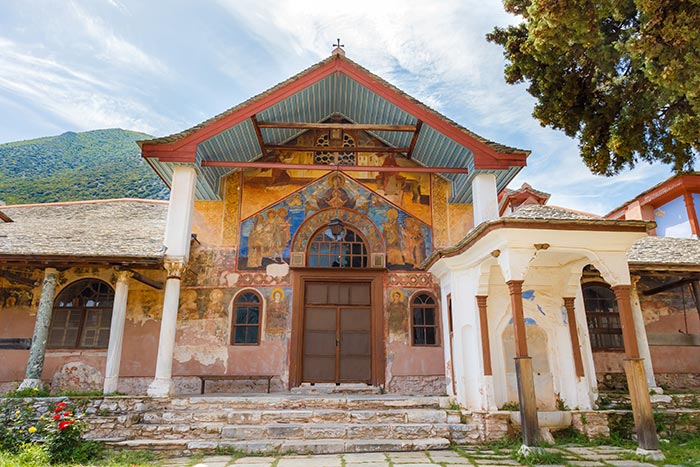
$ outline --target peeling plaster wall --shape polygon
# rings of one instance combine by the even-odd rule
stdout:
[[[324,172],[284,174],[253,170],[226,176],[223,201],[195,201],[192,231],[197,237],[192,243],[189,261],[182,278],[173,366],[173,376],[191,386],[196,375],[273,376],[275,390],[285,389],[289,380],[290,341],[293,294],[288,257],[272,257],[264,251],[265,261],[257,268],[247,264],[248,245],[250,217],[263,212],[267,221],[275,208],[282,229],[286,225],[281,210],[305,219],[341,199],[348,210],[364,213],[379,233],[377,244],[387,253],[388,265],[384,278],[384,317],[386,365],[386,389],[391,392],[444,394],[447,386],[442,320],[438,317],[438,345],[421,347],[411,345],[410,301],[416,292],[430,292],[438,301],[437,315],[441,316],[444,306],[437,283],[432,275],[419,269],[420,262],[439,243],[459,241],[472,225],[471,205],[450,205],[447,201],[449,185],[429,174],[404,173],[379,177],[369,174],[344,177],[339,186],[333,186],[333,177],[324,177]],[[126,386],[140,392],[155,372],[164,292],[130,279],[120,374]],[[104,376],[107,349],[49,349],[46,355],[43,379],[72,382],[79,378],[95,387]],[[40,288],[15,286],[0,279],[0,337],[32,337]],[[233,306],[236,295],[247,290],[253,291],[261,297],[260,341],[258,345],[231,345]],[[1,350],[0,355],[7,364],[0,367],[0,382],[20,381],[24,376],[29,351]],[[56,293],[75,280],[92,277],[115,284],[114,269],[101,267],[71,269],[62,273]],[[138,271],[154,280],[165,281],[165,272],[159,269]],[[386,237],[398,233],[398,241],[388,246]],[[396,225],[383,224],[390,214],[395,214]],[[39,282],[41,271],[25,272]],[[392,298],[397,291],[401,297],[397,304]],[[290,231],[287,241],[291,242],[296,232]],[[239,264],[239,258],[246,258],[246,264]],[[441,202],[433,206],[433,196]]]
[[[690,292],[686,286],[647,296],[643,296],[643,291],[682,279],[683,274],[675,275],[668,274],[664,275],[642,275],[637,284],[642,308],[645,325],[648,335],[659,334],[667,334],[670,338],[680,337],[684,334],[700,334],[700,317],[696,309]],[[652,360],[655,373],[685,373],[700,374],[700,368],[697,363],[700,359],[700,347],[684,346],[668,346],[650,345]]]

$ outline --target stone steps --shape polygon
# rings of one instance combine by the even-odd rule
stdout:
[[[445,423],[449,421],[455,423],[459,423],[459,411],[449,412],[442,409],[421,409],[414,409],[356,410],[319,409],[315,410],[236,410],[228,409],[215,412],[209,411],[151,411],[145,412],[141,415],[140,422],[146,424],[161,424],[191,422],[204,422],[253,425],[258,424],[281,423]]]
[[[440,449],[447,449],[451,443],[448,439],[439,437],[408,440],[404,439],[389,438],[379,439],[359,439],[351,440],[339,438],[331,439],[294,440],[284,439],[271,439],[252,441],[210,441],[195,439],[167,440],[138,439],[107,442],[112,446],[118,448],[138,449],[152,451],[166,451],[170,454],[186,454],[223,449],[235,450],[247,453],[275,453],[322,454],[345,453],[380,452],[411,451],[420,451]]]
[[[92,438],[106,440],[117,446],[188,452],[226,447],[255,452],[310,452],[314,453],[365,452],[376,450],[419,450],[447,447],[450,440],[464,440],[478,435],[478,428],[471,424],[461,424],[461,413],[440,407],[446,403],[438,397],[337,394],[313,396],[293,394],[269,395],[181,397],[170,399],[126,398],[106,398],[93,404],[86,412]]]
[[[687,409],[692,410],[696,410],[700,409],[700,393],[674,393],[672,394],[651,394],[650,397],[653,409],[658,410],[682,410]],[[602,391],[599,393],[598,404],[601,409],[620,409],[627,410],[631,407],[631,403],[629,394],[624,392]]]

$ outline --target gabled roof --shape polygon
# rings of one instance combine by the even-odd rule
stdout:
[[[117,264],[156,264],[164,258],[163,244],[168,202],[151,200],[118,199],[39,204],[3,206],[3,210],[13,218],[14,222],[0,224],[0,261],[14,262],[19,261],[31,262],[44,260],[54,262],[100,261]]]
[[[404,93],[399,89],[340,54],[335,54],[274,87],[194,127],[174,135],[138,142],[142,149],[142,154],[165,181],[169,184],[174,163],[192,163],[198,165],[201,175],[198,179],[197,192],[198,199],[219,199],[220,178],[230,172],[228,168],[203,166],[202,161],[250,162],[262,157],[259,135],[267,146],[282,144],[301,134],[304,130],[285,128],[255,128],[252,117],[261,122],[295,122],[318,123],[335,114],[339,114],[349,121],[362,124],[415,125],[421,122],[411,159],[423,166],[469,168],[469,174],[444,174],[452,183],[452,202],[471,202],[471,177],[480,172],[496,173],[499,190],[504,188],[525,164],[529,151],[505,146],[479,136]],[[412,132],[390,131],[375,131],[371,133],[394,148],[409,147],[413,136]]]
[[[499,196],[499,214],[503,215],[507,208],[509,207],[516,209],[524,204],[533,204],[544,205],[549,199],[551,195],[547,193],[537,190],[527,183],[523,183],[520,188],[516,190],[506,189],[501,192]]]
[[[624,218],[628,206],[633,203],[638,201],[642,206],[649,205],[656,208],[677,197],[682,196],[685,190],[696,192],[700,191],[700,172],[685,173],[677,174],[645,190],[635,197],[615,208],[603,217],[614,219]]]

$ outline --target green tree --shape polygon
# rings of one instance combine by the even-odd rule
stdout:
[[[675,171],[691,170],[700,149],[700,0],[504,0],[506,10],[525,19],[518,25],[495,29],[486,36],[488,40],[503,46],[506,59],[505,78],[509,84],[528,82],[528,90],[537,100],[533,115],[543,125],[562,130],[569,136],[578,138],[583,160],[593,173],[611,175],[640,161],[660,161],[672,165]]]

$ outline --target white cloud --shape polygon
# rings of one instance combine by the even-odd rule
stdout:
[[[154,132],[159,125],[166,124],[167,120],[151,112],[142,104],[129,97],[119,95],[119,88],[114,82],[107,82],[85,71],[76,70],[47,58],[35,56],[32,51],[28,50],[8,39],[0,37],[0,89],[4,90],[4,94],[15,100],[21,100],[29,103],[43,113],[51,115],[68,123],[70,127],[78,129],[90,129],[110,127],[120,127],[148,132]]]
[[[97,57],[107,62],[116,62],[128,67],[135,67],[141,70],[161,74],[167,71],[166,67],[157,59],[150,56],[130,42],[118,36],[114,32],[100,17],[90,14],[75,2],[71,2],[70,4],[76,19],[89,40],[88,42],[95,50]],[[122,4],[110,2],[118,7]]]

